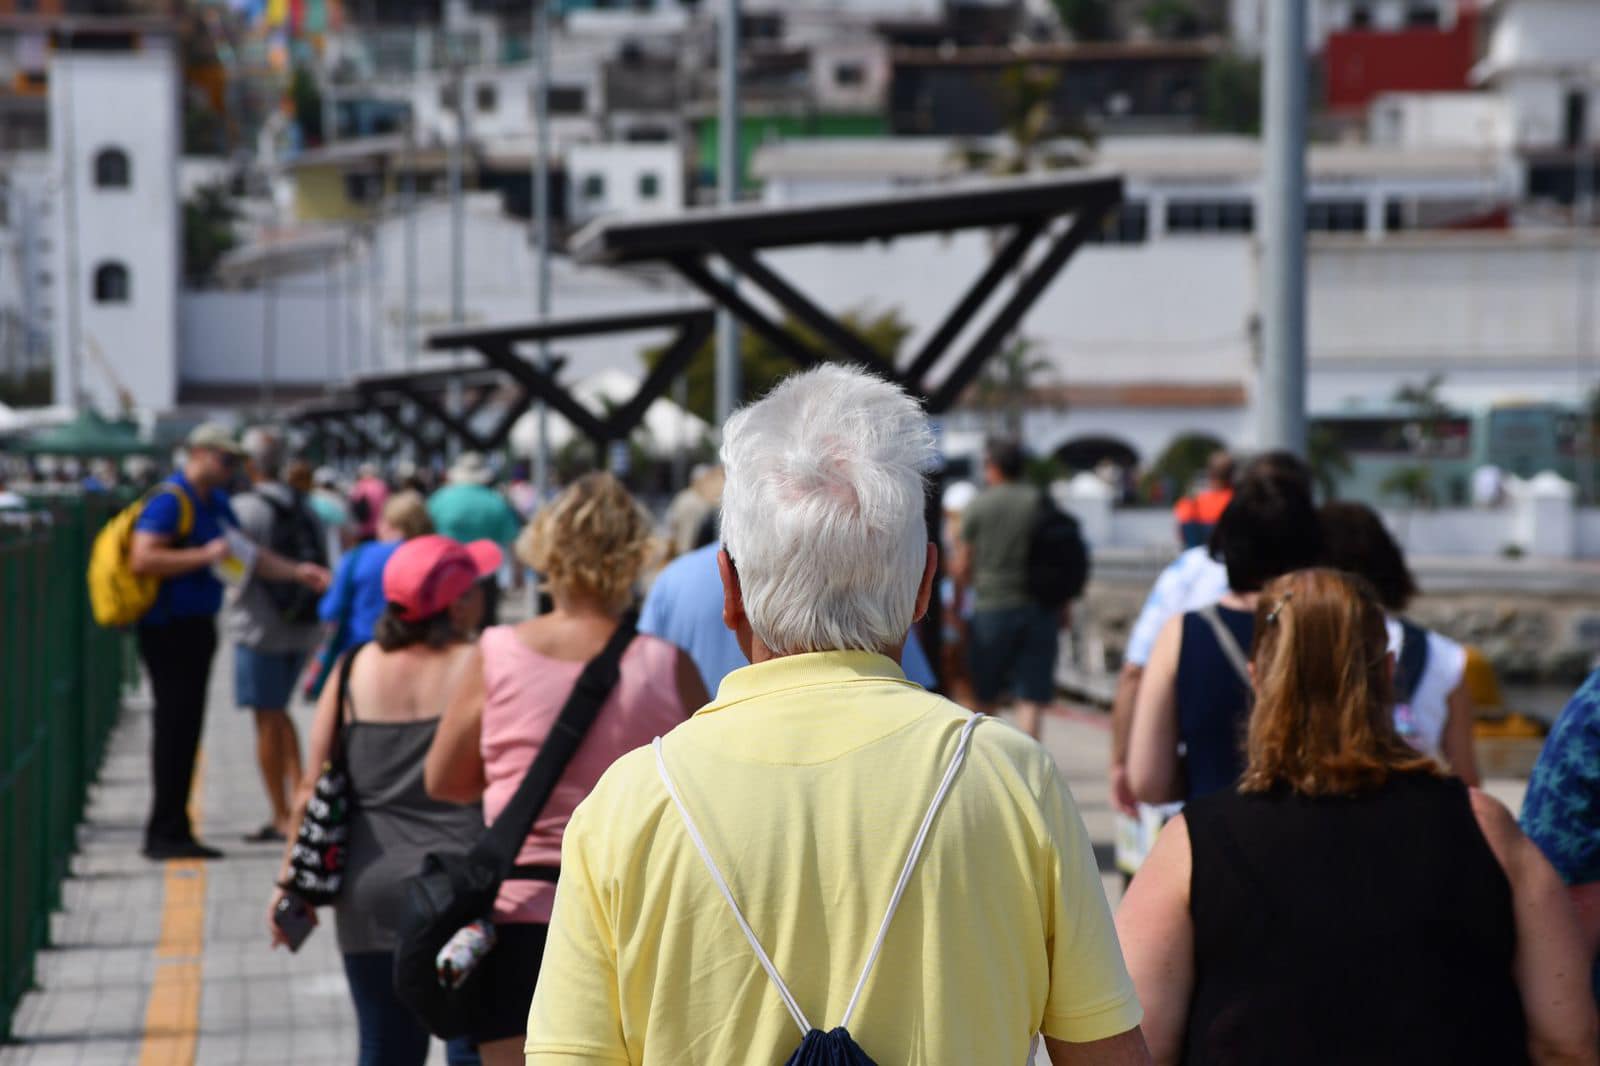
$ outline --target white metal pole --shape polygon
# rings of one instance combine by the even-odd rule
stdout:
[[[465,319],[464,262],[464,194],[463,185],[464,155],[467,130],[464,96],[465,84],[461,62],[453,55],[450,60],[450,77],[453,86],[455,129],[450,148],[448,174],[451,211],[451,322],[459,326]]]
[[[81,355],[81,303],[84,290],[79,242],[77,176],[74,93],[75,63],[71,54],[72,40],[70,30],[66,34],[68,57],[57,65],[57,71],[65,74],[61,89],[66,120],[63,124],[63,162],[62,185],[65,232],[66,288],[66,352],[56,353],[55,362],[57,370],[64,372],[65,386],[54,389],[56,396],[75,411],[81,410],[84,403]]]
[[[531,176],[532,211],[536,245],[536,308],[540,321],[549,317],[551,309],[550,224],[549,182],[551,145],[549,104],[551,48],[549,0],[533,0],[533,45],[536,136],[533,168]],[[550,487],[550,461],[549,412],[546,404],[540,399],[536,409],[538,439],[535,458],[534,480],[538,499],[542,504]],[[540,366],[547,374],[550,369],[550,355],[547,341],[539,344]]]
[[[418,266],[419,254],[418,250],[417,145],[417,133],[414,115],[407,123],[406,138],[407,171],[403,186],[404,236],[403,266],[404,280],[404,294],[405,366],[408,371],[414,367],[418,356],[418,301],[419,297]],[[412,45],[413,50],[411,82],[414,96],[419,80],[417,75],[421,61],[420,35],[414,29]]]
[[[740,175],[739,154],[739,0],[724,0],[720,22],[720,66],[718,178],[720,202],[726,206],[738,200]],[[730,311],[722,308],[717,320],[716,385],[716,416],[720,427],[739,404],[742,389],[738,323]],[[736,277],[730,268],[726,277],[729,284],[736,284]]]
[[[1307,442],[1306,409],[1305,260],[1305,169],[1307,107],[1306,5],[1298,0],[1282,0],[1267,6],[1268,38],[1263,75],[1265,104],[1265,173],[1263,215],[1263,347],[1259,402],[1261,446],[1305,453]]]
[[[1583,446],[1577,449],[1579,460],[1580,501],[1592,501],[1594,497],[1595,433],[1594,405],[1596,385],[1592,371],[1595,352],[1594,322],[1595,318],[1595,144],[1590,132],[1594,125],[1587,106],[1584,110],[1584,127],[1578,131],[1574,202],[1576,230],[1574,245],[1578,260],[1577,357],[1580,368],[1580,402],[1583,406]],[[1581,90],[1586,92],[1595,75],[1591,69],[1580,81]]]

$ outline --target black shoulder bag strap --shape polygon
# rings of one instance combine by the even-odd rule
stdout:
[[[368,642],[362,642],[354,645],[346,651],[339,665],[336,685],[337,711],[338,718],[330,761],[337,763],[346,761],[346,732],[352,718],[349,712],[349,683],[355,657]]]
[[[1403,635],[1397,659],[1394,682],[1398,702],[1408,705],[1413,702],[1429,660],[1428,634],[1426,630],[1405,619],[1398,619]]]
[[[585,665],[575,686],[513,797],[472,849],[471,858],[495,871],[499,880],[512,879],[555,880],[555,869],[543,867],[517,867],[514,862],[529,832],[620,677],[620,659],[636,634],[637,612],[629,610],[600,654]]]

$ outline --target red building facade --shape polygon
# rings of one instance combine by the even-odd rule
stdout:
[[[1453,26],[1412,26],[1393,29],[1349,28],[1332,32],[1327,37],[1323,59],[1325,78],[1325,106],[1334,113],[1363,112],[1377,94],[1389,92],[1463,91],[1471,88],[1470,73],[1479,55],[1481,19],[1474,3],[1462,2]]]

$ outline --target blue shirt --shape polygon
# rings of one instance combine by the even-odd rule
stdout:
[[[161,492],[153,496],[145,506],[134,526],[134,531],[171,537],[170,546],[176,548],[200,547],[223,535],[224,526],[238,526],[228,496],[222,490],[213,490],[204,501],[181,471],[166,480],[188,496],[193,512],[193,526],[187,538],[178,539],[181,510],[178,499],[171,492]],[[222,606],[224,587],[210,567],[206,566],[185,574],[162,579],[156,603],[140,621],[140,625],[163,625],[182,619],[216,615]]]
[[[386,565],[402,541],[368,543],[355,548],[340,560],[328,590],[319,602],[319,617],[326,622],[347,621],[348,645],[372,640],[375,626],[386,605],[383,589],[383,573]]]
[[[1147,664],[1160,631],[1173,616],[1217,603],[1228,591],[1227,573],[1224,564],[1212,558],[1208,548],[1203,546],[1186,550],[1164,569],[1153,586],[1129,634],[1124,654],[1125,660],[1141,667]]]
[[[1532,772],[1521,812],[1521,825],[1569,886],[1600,882],[1600,670],[1590,675],[1566,705],[1551,731]],[[1600,1002],[1600,959],[1596,963],[1591,976],[1596,998]]]
[[[716,561],[721,545],[712,543],[678,557],[659,573],[643,604],[638,625],[639,632],[660,637],[686,652],[700,673],[707,691],[714,699],[724,676],[749,664],[734,635],[723,623],[723,589]],[[937,679],[913,629],[905,646],[902,667],[908,679],[931,690]]]

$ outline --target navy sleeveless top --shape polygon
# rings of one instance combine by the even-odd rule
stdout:
[[[1243,741],[1252,696],[1248,684],[1223,651],[1211,626],[1197,611],[1184,614],[1176,680],[1179,735],[1185,747],[1185,801],[1232,788],[1243,770]],[[1216,610],[1224,625],[1234,635],[1246,659],[1250,656],[1253,639],[1254,612],[1218,606]]]
[[[1183,1063],[1246,1066],[1449,1063],[1453,1066],[1511,1066],[1528,1063],[1525,1020],[1512,970],[1516,943],[1510,884],[1476,822],[1465,785],[1459,779],[1416,773],[1396,775],[1377,790],[1352,796],[1308,797],[1283,789],[1261,794],[1217,793],[1185,808],[1192,855],[1191,893],[1195,973]]]

